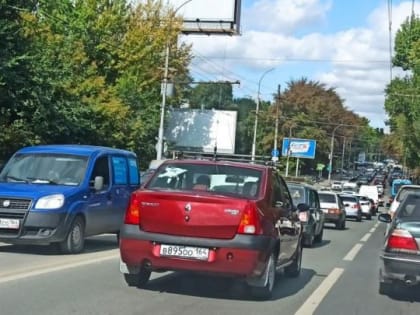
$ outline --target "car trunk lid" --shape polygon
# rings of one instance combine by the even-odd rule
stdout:
[[[248,200],[204,193],[198,195],[193,193],[177,192],[164,192],[142,191],[140,198],[140,227],[144,230],[148,232],[182,236],[207,238],[230,239],[234,237],[238,229],[244,209],[246,208],[247,204],[254,201]]]

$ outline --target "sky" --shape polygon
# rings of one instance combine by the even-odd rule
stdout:
[[[259,91],[260,98],[267,101],[272,101],[278,85],[284,89],[289,81],[304,78],[325,84],[329,88],[334,88],[343,101],[346,108],[369,120],[372,127],[387,129],[385,122],[387,118],[384,108],[385,95],[384,91],[391,78],[404,75],[401,69],[394,68],[390,72],[389,35],[389,16],[392,23],[391,31],[392,41],[402,22],[411,14],[413,1],[383,0],[242,0],[240,31],[239,36],[211,35],[182,35],[180,40],[192,44],[193,59],[190,70],[195,81],[214,81],[218,80],[239,81],[238,85],[233,85],[234,97],[249,97],[256,99]],[[190,2],[198,1],[213,8],[218,2],[231,7],[234,0],[191,0]],[[220,9],[220,14],[225,16],[229,9]],[[414,1],[414,10],[420,9],[420,5]],[[388,10],[388,3],[392,4],[392,10]]]

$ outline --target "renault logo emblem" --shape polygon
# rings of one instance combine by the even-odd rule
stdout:
[[[5,208],[9,207],[11,202],[9,201],[11,200],[4,200],[2,204],[4,208],[5,206]]]
[[[190,212],[192,208],[190,203],[187,203],[184,208],[186,210],[184,211]]]

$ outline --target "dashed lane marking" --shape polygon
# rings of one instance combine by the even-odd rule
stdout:
[[[370,232],[368,233],[361,238],[360,240],[361,242],[365,242],[369,239],[372,234],[372,232]]]
[[[360,250],[363,246],[363,244],[358,243],[353,246],[353,247],[347,254],[343,259],[343,260],[348,261],[353,261],[356,256]]]
[[[302,305],[297,311],[294,315],[312,315],[316,309],[320,304],[327,294],[340,277],[345,270],[342,268],[334,268],[331,272],[317,288]]]

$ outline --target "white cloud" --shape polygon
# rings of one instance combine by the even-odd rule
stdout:
[[[250,8],[244,11],[243,20],[243,36],[227,37],[210,37],[188,36],[183,39],[194,44],[192,50],[207,58],[207,68],[215,70],[224,67],[226,76],[232,76],[232,72],[254,73],[241,82],[241,86],[255,91],[255,83],[264,71],[274,65],[280,73],[285,65],[290,67],[292,62],[304,70],[298,78],[304,76],[335,88],[339,94],[345,101],[345,106],[360,115],[368,118],[375,127],[384,125],[386,118],[384,108],[384,90],[390,79],[389,62],[388,11],[386,5],[382,5],[373,11],[366,19],[366,27],[353,28],[330,34],[312,33],[301,36],[294,35],[311,25],[325,21],[332,1],[310,0],[259,0]],[[406,1],[393,8],[393,33],[406,18],[411,8],[411,2]],[[325,70],[314,73],[303,68],[307,63],[299,63],[300,60],[304,61],[313,60],[319,62],[326,59]],[[394,69],[394,75],[402,72]]]
[[[243,20],[243,28],[245,32],[251,30],[258,30],[268,32],[277,32],[285,34],[290,34],[299,29],[324,22],[328,11],[331,7],[331,0],[326,1],[316,0],[257,0],[250,8],[244,9]]]

